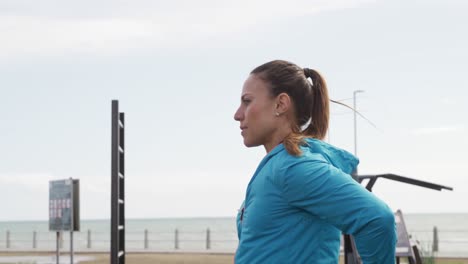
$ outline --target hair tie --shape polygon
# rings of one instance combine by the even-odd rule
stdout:
[[[304,70],[303,68],[304,74],[306,78],[310,78],[313,79],[314,74],[314,70],[308,68],[304,68]]]
[[[318,74],[315,70],[307,68],[305,68],[303,69],[306,79],[309,78],[311,79],[311,87],[314,89],[317,83],[317,78]]]

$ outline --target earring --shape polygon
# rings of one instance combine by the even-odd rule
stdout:
[[[277,112],[275,114],[277,117],[281,115],[279,114],[281,113]]]

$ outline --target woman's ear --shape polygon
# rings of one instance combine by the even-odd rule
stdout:
[[[276,110],[276,115],[281,115],[285,113],[290,109],[291,105],[291,100],[290,96],[286,93],[280,93],[276,98],[276,107],[275,112]]]

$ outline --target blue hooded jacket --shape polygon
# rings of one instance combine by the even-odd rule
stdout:
[[[239,244],[235,258],[235,264],[276,263],[338,263],[341,232],[353,235],[360,255],[364,264],[374,263],[379,264],[395,263],[395,252],[396,236],[394,215],[387,205],[358,183],[349,175],[357,166],[359,160],[349,153],[316,139],[306,139],[307,145],[301,147],[302,155],[296,157],[289,154],[281,143],[264,157],[254,174],[247,188],[246,197],[237,217]]]

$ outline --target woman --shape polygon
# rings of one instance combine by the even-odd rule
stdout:
[[[329,100],[326,84],[318,72],[311,69],[303,69],[292,63],[285,61],[275,60],[262,65],[253,70],[244,84],[241,97],[241,104],[234,117],[239,123],[245,146],[250,147],[263,145],[267,153],[259,165],[248,185],[245,200],[238,216],[238,226],[239,244],[235,258],[235,264],[252,263],[338,263],[341,232],[353,235],[363,263],[374,263],[383,264],[395,262],[395,247],[396,241],[395,222],[393,214],[387,205],[352,179],[350,175],[356,168],[358,162],[357,158],[345,151],[332,146],[322,141],[328,129],[329,113]]]

